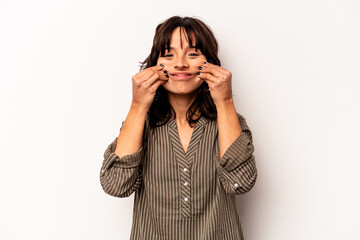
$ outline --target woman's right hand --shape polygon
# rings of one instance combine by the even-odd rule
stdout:
[[[164,66],[160,63],[161,64],[151,67],[147,68],[138,73],[132,77],[133,89],[133,95],[132,104],[144,108],[149,109],[154,99],[157,89],[161,84],[165,83],[168,79],[163,71]]]

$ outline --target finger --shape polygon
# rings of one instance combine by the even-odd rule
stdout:
[[[206,80],[211,81],[209,82],[215,83],[217,78],[211,74],[209,73],[204,72],[200,72],[200,74],[198,76],[203,79]]]
[[[228,72],[229,71],[217,65],[207,62],[205,62],[207,63],[202,65],[203,69],[210,68],[216,69],[224,74],[227,74]]]
[[[141,83],[142,83],[149,79],[154,73],[154,71],[144,71],[146,70],[143,71],[135,76],[138,82],[139,81]]]
[[[164,66],[161,62],[160,64],[147,68],[142,71],[138,73],[138,77],[140,77],[144,76],[148,74],[148,72],[157,71],[159,71],[163,69],[164,67]]]
[[[160,74],[159,79],[162,80],[168,80],[169,78],[168,73],[165,71],[164,71],[160,72]]]
[[[149,69],[145,69],[135,75],[134,77],[137,79],[141,79],[142,80],[147,78],[152,75],[151,71]]]
[[[162,80],[168,80],[169,77],[167,71],[163,69],[161,71],[157,71],[155,72],[159,74],[159,79]]]
[[[166,80],[167,80],[167,79],[166,75],[164,71],[155,71],[151,69],[150,70],[143,74],[143,76],[140,76],[139,81],[140,83],[144,83],[145,82],[155,74],[159,76],[159,79]]]
[[[150,78],[143,83],[144,84],[146,89],[147,89],[153,85],[157,80],[163,81],[167,81],[168,79],[164,74],[164,73],[155,72]]]
[[[151,77],[144,81],[143,85],[145,89],[147,89],[151,87],[152,85],[152,83],[153,85],[158,78],[159,80],[159,75],[158,73],[154,73]]]
[[[164,68],[165,66],[161,63],[159,64],[158,65],[151,68],[153,71],[158,73],[159,75],[159,79],[163,80],[167,80],[168,79],[167,72]]]
[[[224,75],[225,74],[217,69],[218,68],[213,67],[209,67],[202,66],[198,69],[201,71],[199,72],[209,73],[216,77],[220,77]],[[200,70],[200,68],[201,68],[203,69]]]
[[[158,87],[166,82],[166,80],[159,80],[157,81],[153,84],[152,85],[149,89],[150,91],[154,93],[156,91]]]
[[[160,63],[154,66],[148,68],[154,70],[156,71],[159,71],[163,69],[164,68],[164,64],[162,63]]]

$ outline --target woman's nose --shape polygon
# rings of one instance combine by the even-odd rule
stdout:
[[[178,68],[185,68],[189,66],[186,60],[187,59],[185,59],[181,57],[177,58],[177,59],[175,63],[175,67]]]

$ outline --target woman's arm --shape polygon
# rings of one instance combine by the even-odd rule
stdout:
[[[119,156],[119,158],[134,153],[138,151],[142,145],[142,140],[144,128],[144,125],[148,109],[132,104],[129,112],[121,128],[120,133],[117,140],[117,145],[115,150],[115,154]]]
[[[232,98],[229,102],[225,102],[219,103],[216,106],[217,110],[218,126],[218,133],[220,152],[220,158],[223,156],[226,150],[242,132],[241,131],[241,127],[238,118],[236,110]]]
[[[130,196],[134,191],[140,187],[142,180],[142,175],[140,165],[143,158],[146,144],[146,118],[147,110],[132,105],[132,106],[125,120],[122,124],[119,135],[107,148],[104,154],[104,159],[101,170],[100,176],[100,180],[103,190],[109,195],[122,198]]]
[[[251,132],[246,122],[245,118],[236,112],[233,101],[217,105],[218,119],[218,128],[219,148],[218,155],[216,156],[218,176],[224,187],[225,191],[229,194],[243,194],[251,190],[255,183],[257,176],[257,172],[254,154],[253,156],[254,149]]]

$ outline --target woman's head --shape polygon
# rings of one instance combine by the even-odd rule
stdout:
[[[161,23],[156,27],[155,35],[153,40],[153,44],[150,55],[142,62],[141,69],[142,70],[148,67],[156,66],[159,57],[164,55],[166,50],[170,48],[170,43],[172,34],[174,30],[180,27],[183,31],[180,33],[186,32],[186,37],[189,41],[190,46],[195,46],[196,50],[199,49],[205,57],[207,61],[213,64],[220,66],[221,64],[219,59],[217,55],[218,53],[218,46],[217,41],[211,29],[203,22],[197,18],[187,17],[173,16]],[[193,41],[194,39],[192,36],[195,36],[195,42]]]
[[[218,49],[218,44],[210,28],[200,20],[195,18],[174,16],[166,20],[157,26],[150,55],[142,63],[140,70],[154,66],[160,63],[164,63],[164,70],[168,71],[169,75],[169,80],[163,84],[157,89],[155,98],[149,110],[150,120],[150,125],[154,127],[158,121],[167,120],[173,115],[176,116],[174,109],[171,106],[168,99],[168,94],[172,93],[179,94],[188,94],[194,96],[194,100],[187,112],[187,118],[190,125],[198,120],[192,120],[195,112],[200,111],[200,114],[210,119],[216,118],[216,108],[208,90],[207,84],[204,80],[197,76],[198,68],[204,61],[206,61],[220,66],[220,61],[217,55]],[[172,74],[176,72],[184,72],[192,74],[190,79],[185,81],[177,80]]]

